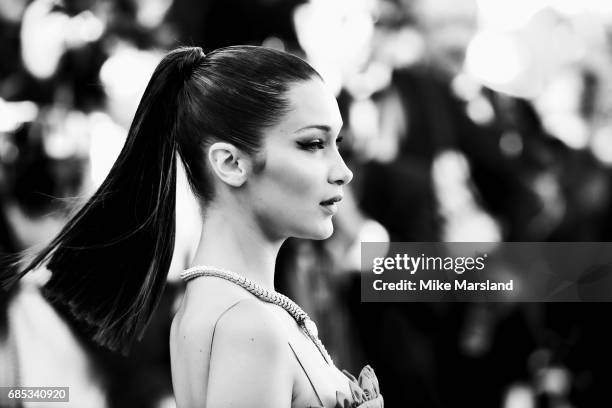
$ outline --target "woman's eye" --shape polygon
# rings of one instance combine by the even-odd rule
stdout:
[[[323,149],[325,148],[325,143],[321,140],[318,139],[316,140],[305,142],[298,142],[298,145],[302,148],[306,150],[310,150],[313,151]]]

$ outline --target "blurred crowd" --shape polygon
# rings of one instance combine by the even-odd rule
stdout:
[[[164,52],[179,45],[201,45],[205,51],[233,44],[263,45],[294,53],[308,60],[335,91],[344,120],[342,153],[355,174],[331,239],[320,242],[291,239],[283,246],[277,265],[277,288],[297,301],[318,322],[320,334],[338,365],[354,372],[367,362],[377,371],[388,407],[576,408],[606,405],[612,366],[611,337],[604,324],[610,303],[360,303],[360,243],[368,241],[611,241],[612,229],[612,8],[606,1],[371,0],[5,0],[0,2],[0,255],[15,255],[42,248],[61,228],[70,214],[99,186],[118,155],[144,87]],[[176,248],[166,293],[145,336],[128,357],[115,355],[92,344],[68,312],[48,303],[40,294],[46,271],[34,272],[8,293],[0,292],[0,386],[70,386],[70,405],[76,407],[174,407],[170,377],[168,335],[171,320],[184,288],[177,275],[188,264],[199,234],[197,209],[183,178],[179,177]],[[0,406],[22,406],[17,402],[0,401]]]

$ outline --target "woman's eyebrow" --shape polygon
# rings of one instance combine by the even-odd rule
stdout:
[[[330,133],[331,131],[331,127],[326,125],[310,125],[299,129],[294,132],[295,133],[310,129],[316,129],[320,130],[324,132]]]
[[[328,125],[324,125],[320,124],[322,125],[311,125],[303,127],[295,131],[294,133],[298,133],[305,130],[313,129],[317,129],[330,134],[334,133],[332,127]],[[341,129],[342,125],[341,123],[340,127]]]

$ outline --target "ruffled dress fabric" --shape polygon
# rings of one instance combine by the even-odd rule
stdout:
[[[336,391],[336,405],[333,407],[308,407],[311,408],[384,408],[384,402],[380,390],[378,381],[373,369],[367,364],[361,371],[357,379],[345,370],[343,372],[349,380],[349,386],[351,391],[351,395],[347,395],[340,391]]]

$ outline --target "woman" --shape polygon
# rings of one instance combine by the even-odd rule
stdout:
[[[336,102],[314,69],[296,56],[261,47],[239,46],[219,49],[205,56],[200,48],[182,48],[169,53],[155,70],[138,108],[122,152],[99,190],[43,252],[19,276],[44,263],[53,274],[44,289],[47,297],[70,307],[75,317],[85,322],[98,344],[127,353],[134,338],[141,336],[163,290],[174,247],[175,217],[176,152],[181,156],[191,187],[202,209],[201,239],[192,264],[197,265],[181,274],[188,284],[184,298],[172,325],[170,342],[173,386],[178,407],[256,407],[358,406],[383,406],[374,374],[368,366],[357,381],[336,368],[316,335],[316,328],[299,307],[273,290],[275,258],[282,243],[288,236],[323,240],[333,233],[332,218],[342,197],[342,188],[353,178],[335,146],[342,122]]]

